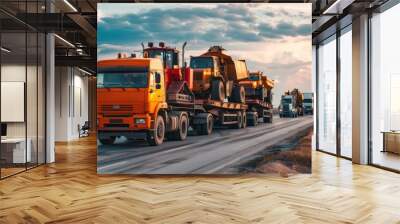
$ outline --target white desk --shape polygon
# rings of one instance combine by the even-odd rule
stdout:
[[[28,138],[27,141],[28,143],[25,152],[25,138],[2,138],[1,141],[2,147],[2,151],[5,151],[12,150],[12,163],[20,163],[31,162],[31,139]],[[4,147],[6,148],[4,150],[3,146]]]

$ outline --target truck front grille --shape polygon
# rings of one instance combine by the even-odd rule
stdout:
[[[105,124],[104,127],[109,128],[129,128],[129,124]]]
[[[108,112],[131,112],[133,109],[132,105],[102,105],[101,108],[102,111],[107,113]]]

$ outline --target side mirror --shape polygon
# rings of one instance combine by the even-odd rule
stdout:
[[[157,83],[155,87],[157,88],[155,89],[161,89],[161,84]]]

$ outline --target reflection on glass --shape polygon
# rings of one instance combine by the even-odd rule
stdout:
[[[37,165],[37,159],[38,155],[37,148],[37,120],[37,94],[38,88],[37,90],[38,69],[37,65],[38,61],[38,51],[37,47],[38,43],[38,37],[37,33],[33,32],[27,32],[27,52],[28,56],[27,67],[27,72],[26,79],[27,77],[26,88],[27,93],[26,95],[27,99],[26,100],[27,108],[26,106],[27,120],[27,136],[28,148],[31,152],[30,155],[30,159],[27,164],[27,168],[33,167]]]
[[[340,40],[340,70],[341,68],[340,77],[340,101],[341,139],[341,145],[340,149],[341,151],[341,155],[350,158],[352,157],[352,34],[350,29],[349,31],[341,35]]]
[[[26,142],[26,122],[24,110],[25,110],[26,73],[26,33],[2,33],[1,38],[2,47],[6,47],[10,51],[1,51],[2,56],[1,61],[1,122],[4,126],[2,135],[1,144],[1,173],[2,177],[8,176],[25,170],[26,162],[29,162],[31,158],[30,144]]]
[[[336,42],[335,37],[332,37],[331,40],[324,44],[319,46],[318,51],[318,94],[318,114],[319,112],[318,121],[318,146],[320,150],[326,151],[332,153],[336,153]]]
[[[400,21],[400,5],[397,5],[380,14],[376,14],[372,19],[372,53],[372,72],[371,83],[372,89],[371,104],[372,111],[371,115],[372,125],[372,163],[393,169],[400,170],[400,142],[394,140],[399,134],[395,132],[389,141],[385,141],[384,136],[382,132],[389,132],[389,135],[392,135],[391,131],[400,131],[400,107],[399,103],[400,87],[400,64],[398,59],[398,55],[400,51],[399,38],[400,40],[400,33],[393,27],[398,27],[398,21]],[[389,146],[395,146],[390,149],[384,145],[385,142]]]

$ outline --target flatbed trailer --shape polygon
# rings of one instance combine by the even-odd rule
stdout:
[[[242,103],[224,102],[215,100],[207,99],[195,99],[194,102],[193,108],[186,108],[186,110],[189,114],[190,126],[200,135],[206,135],[211,134],[214,126],[229,126],[235,128],[245,128],[247,125],[247,115],[246,111],[248,107],[247,105]],[[175,103],[175,110],[177,109]]]
[[[258,123],[258,118],[262,118],[264,123],[272,123],[273,119],[272,105],[262,100],[256,99],[246,99],[246,104],[248,105],[247,114],[247,121],[248,125],[252,126],[256,126]]]
[[[247,114],[246,112],[248,108],[247,104],[241,103],[237,103],[207,99],[201,99],[189,100],[192,96],[188,96],[184,94],[176,94],[170,93],[168,99],[168,109],[164,117],[166,118],[168,124],[168,120],[173,116],[181,117],[180,114],[183,113],[187,114],[190,126],[200,135],[207,135],[211,134],[215,126],[228,126],[234,128],[245,128],[247,125]],[[178,118],[178,121],[172,123],[180,123]]]

